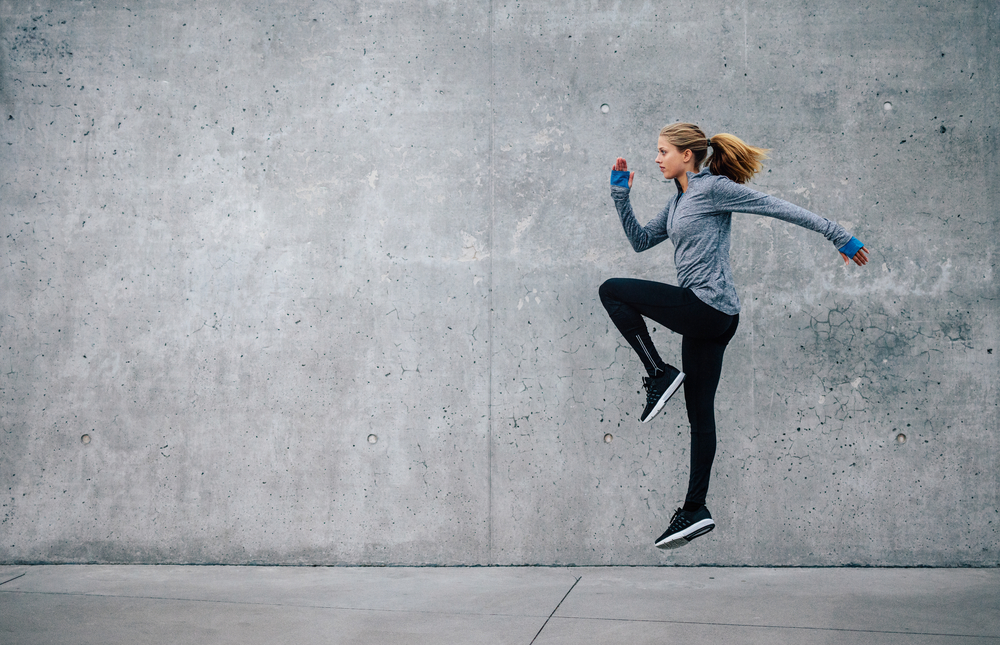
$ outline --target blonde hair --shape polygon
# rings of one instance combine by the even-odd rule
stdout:
[[[722,133],[714,136],[710,140],[712,154],[708,162],[709,168],[713,174],[726,176],[737,183],[744,184],[763,169],[763,160],[767,159],[767,149],[750,146],[734,135]],[[664,127],[659,135],[680,150],[692,150],[696,168],[700,170],[708,155],[709,139],[698,126],[688,123],[676,123]]]

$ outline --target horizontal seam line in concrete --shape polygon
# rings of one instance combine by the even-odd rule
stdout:
[[[560,615],[551,617],[557,620],[579,620],[642,623],[659,623],[668,624],[750,628],[803,630],[837,632],[910,635],[919,636],[936,636],[989,639],[1000,640],[1000,635],[984,635],[911,631],[886,630],[855,628],[816,627],[806,626],[733,623],[652,619],[640,619],[597,617],[573,616]]]
[[[306,609],[326,609],[340,611],[355,611],[441,615],[522,618],[545,618],[547,614],[525,613],[498,613],[443,611],[411,609],[371,608],[349,607],[329,605],[301,604],[262,602],[172,597],[121,595],[69,592],[34,591],[22,590],[0,590],[0,594],[13,595],[17,594],[79,597],[109,599],[162,601],[236,605],[247,606],[301,608]]]
[[[363,570],[394,569],[448,570],[469,569],[487,570],[496,569],[556,569],[568,571],[590,569],[633,569],[638,570],[671,569],[680,570],[703,569],[789,571],[793,570],[804,571],[834,570],[853,571],[898,571],[903,570],[926,571],[1000,571],[1000,562],[985,564],[962,564],[924,565],[916,564],[894,565],[874,565],[851,563],[828,565],[792,565],[780,564],[738,565],[713,563],[671,564],[554,564],[548,563],[432,564],[395,563],[359,564],[341,563],[333,564],[281,563],[175,562],[57,561],[33,561],[0,561],[0,567],[69,567],[162,568],[173,567],[206,568],[210,567],[258,569],[272,568],[295,569]],[[625,344],[619,348],[629,347]]]

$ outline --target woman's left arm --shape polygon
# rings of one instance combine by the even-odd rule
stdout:
[[[713,203],[713,207],[723,212],[740,212],[768,216],[795,224],[822,234],[837,247],[846,263],[853,259],[856,264],[860,266],[867,264],[869,251],[861,242],[839,224],[791,203],[752,189],[732,181],[725,177],[717,177],[710,194]]]

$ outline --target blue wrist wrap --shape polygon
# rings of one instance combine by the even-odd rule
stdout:
[[[849,242],[839,249],[839,251],[848,257],[853,259],[854,255],[864,246],[862,242],[853,236]]]
[[[628,188],[628,182],[630,173],[627,171],[612,170],[611,177],[611,186],[618,186]]]

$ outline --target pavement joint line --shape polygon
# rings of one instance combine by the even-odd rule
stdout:
[[[559,608],[582,578],[582,576],[577,578],[574,583],[569,589],[550,614],[538,632],[532,640],[530,645],[533,645],[548,623]]]
[[[688,621],[653,619],[601,617],[569,616],[554,616],[558,620],[578,620],[641,623],[655,623],[704,626],[733,627],[771,629],[781,629],[837,632],[905,635],[987,639],[1000,640],[1000,635],[985,635],[908,631],[853,628],[821,627],[786,625],[731,623],[696,621]]]
[[[5,583],[11,582],[25,576],[27,574],[25,573],[20,573],[22,574],[13,577],[2,582],[0,582],[0,585],[7,584]]]
[[[170,597],[99,594],[88,593],[12,590],[0,590],[0,594],[13,594],[67,596],[79,596],[91,598],[100,598],[201,603],[295,608],[369,612],[404,613],[438,615],[500,617],[509,618],[524,618],[541,617],[535,614],[466,612],[381,608],[366,608],[323,605],[278,603]],[[636,623],[654,623],[705,626],[801,630],[855,633],[888,634],[985,639],[1000,640],[1000,636],[929,632],[805,626],[670,620],[575,616],[554,616],[559,608],[582,578],[581,576],[574,583],[550,614],[531,642],[534,642],[552,618],[559,620],[579,620]],[[23,574],[7,581],[8,582],[24,576]]]
[[[541,618],[543,614],[523,613],[495,613],[446,611],[411,609],[375,608],[306,604],[299,604],[196,598],[145,596],[104,594],[76,592],[37,591],[19,590],[0,590],[0,594],[14,594],[83,597],[87,598],[141,600],[235,605],[248,606],[317,609],[341,611],[354,611],[440,615],[497,617],[512,618]]]

